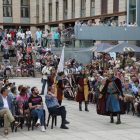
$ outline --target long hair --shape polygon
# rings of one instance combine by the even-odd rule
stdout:
[[[24,96],[27,89],[28,88],[24,87],[21,89],[20,95],[23,96]]]

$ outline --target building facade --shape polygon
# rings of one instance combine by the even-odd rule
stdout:
[[[114,20],[118,24],[123,21],[127,21],[127,1],[129,0],[0,0],[0,27],[3,28],[8,28],[12,27],[19,26],[21,25],[23,29],[29,27],[32,32],[35,32],[37,27],[39,27],[42,29],[49,29],[57,27],[63,28],[67,27],[69,23],[72,23],[72,25],[75,25],[76,20],[85,21],[87,21],[91,19],[98,23],[101,20],[106,22],[109,20]]]

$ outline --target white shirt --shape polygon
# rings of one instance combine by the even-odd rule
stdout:
[[[51,51],[51,48],[47,48],[46,51]]]
[[[131,58],[135,63],[136,59],[135,57],[134,57]]]
[[[21,33],[19,32],[16,34],[17,38],[20,37]]]
[[[120,60],[116,60],[115,62],[116,66],[116,68],[120,67]]]
[[[18,40],[17,43],[20,44],[22,43],[22,40]]]
[[[23,40],[25,37],[25,33],[21,33],[20,36]]]
[[[78,73],[78,69],[76,68],[71,68],[73,74],[74,72],[74,74],[77,73]]]
[[[40,67],[40,62],[36,62],[36,68],[39,67]]]
[[[47,73],[49,76],[50,73],[50,69],[51,71],[52,67],[48,67],[46,66],[42,69],[42,73]],[[47,80],[48,78],[48,76],[47,75],[43,75],[43,79]]]
[[[9,109],[8,100],[7,102],[7,97],[5,98],[4,99],[2,95],[2,97],[4,106],[3,107],[7,109]]]
[[[31,34],[31,31],[26,31],[26,38],[28,38],[32,35],[28,35]]]

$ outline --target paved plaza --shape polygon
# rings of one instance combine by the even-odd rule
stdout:
[[[110,124],[109,121],[109,117],[101,116],[96,114],[96,106],[92,104],[89,105],[89,112],[85,112],[84,109],[84,103],[83,106],[83,110],[82,112],[78,111],[78,103],[73,101],[69,101],[65,98],[62,103],[64,105],[68,105],[66,106],[67,114],[67,120],[70,121],[69,128],[70,129],[66,130],[60,129],[61,119],[62,118],[58,117],[57,122],[57,126],[52,129],[51,128],[51,120],[49,127],[48,126],[45,133],[40,131],[40,128],[28,131],[27,127],[24,126],[21,130],[19,126],[18,128],[18,132],[14,132],[13,134],[9,128],[9,134],[8,136],[4,136],[4,128],[0,128],[0,140],[7,140],[5,139],[12,140],[62,140],[92,140],[90,139],[97,140],[131,140],[135,139],[136,140],[140,140],[140,118],[132,115],[132,113],[121,116],[122,125]],[[20,85],[20,84],[33,86],[37,86],[40,92],[41,90],[42,85],[39,78],[17,78],[15,79],[9,79],[10,82],[16,82],[16,86]],[[48,113],[46,110],[46,115],[48,118]],[[45,96],[43,96],[43,101],[45,100]],[[47,111],[46,105],[45,104],[44,107]],[[116,119],[115,117],[115,121],[116,123]],[[47,118],[46,121],[47,123]]]

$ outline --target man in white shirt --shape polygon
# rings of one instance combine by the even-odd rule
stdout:
[[[31,30],[30,32],[28,27],[27,29],[26,34],[26,43],[29,43],[31,38]]]
[[[71,67],[71,69],[73,74],[77,74],[78,72],[78,70],[74,64],[72,69]]]
[[[19,40],[17,41],[17,45],[18,45],[20,49],[21,47],[23,52],[23,50],[22,41],[20,37],[19,36]]]
[[[50,62],[47,62],[47,66],[46,66],[42,69],[43,79],[43,84],[42,88],[41,95],[44,95],[44,92],[46,84],[48,79],[48,75],[50,75],[50,69],[51,71],[52,67],[50,67]]]

